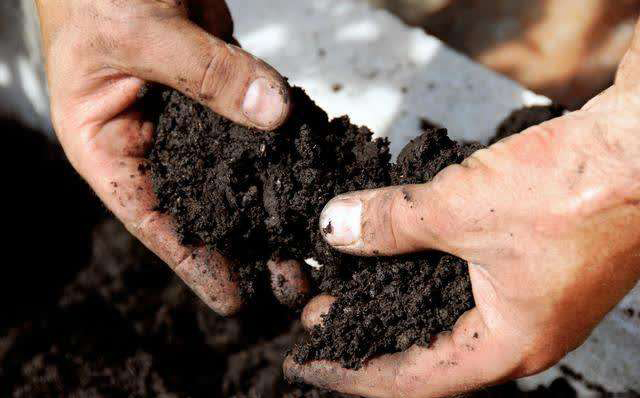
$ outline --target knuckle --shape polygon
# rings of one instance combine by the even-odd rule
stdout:
[[[385,189],[376,190],[373,195],[369,200],[365,200],[365,209],[361,221],[361,236],[365,246],[371,248],[375,248],[376,251],[382,253],[391,253],[397,250],[402,242],[407,238],[408,224],[412,210],[415,206],[411,187],[403,187],[399,188]]]
[[[433,190],[433,201],[435,208],[430,211],[430,228],[435,236],[445,240],[457,237],[463,231],[465,215],[469,213],[472,207],[470,203],[473,197],[468,194],[469,185],[466,183],[467,179],[467,171],[463,166],[455,165],[447,168],[438,175],[438,180],[434,180],[430,188]]]
[[[414,206],[411,202],[411,195],[406,187],[402,189],[392,191],[389,200],[387,215],[391,219],[383,224],[389,228],[387,242],[386,242],[390,250],[397,250],[399,246],[398,238],[401,230],[404,230],[403,225],[406,225],[406,221],[403,216],[409,213]]]
[[[226,91],[235,74],[234,57],[226,46],[222,45],[218,45],[211,52],[208,57],[206,64],[204,68],[198,93],[201,100],[209,102],[214,101],[222,96]]]

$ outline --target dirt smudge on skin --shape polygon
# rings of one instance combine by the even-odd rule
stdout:
[[[329,222],[326,227],[325,226],[322,230],[325,235],[329,235],[332,234],[333,230],[332,221],[329,221]]]

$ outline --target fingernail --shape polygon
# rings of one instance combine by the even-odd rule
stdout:
[[[243,112],[247,118],[258,126],[266,128],[275,127],[282,119],[286,110],[285,100],[280,86],[262,77],[253,81],[247,90],[243,104]]]
[[[351,246],[360,241],[361,236],[361,226],[362,204],[360,200],[351,198],[333,199],[327,204],[321,214],[320,221],[320,227],[323,235],[326,241],[333,246]]]

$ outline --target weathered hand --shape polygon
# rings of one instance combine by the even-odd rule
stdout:
[[[153,126],[143,120],[135,106],[138,94],[146,81],[157,82],[177,89],[236,122],[262,129],[272,129],[283,122],[289,111],[287,84],[274,69],[239,48],[223,41],[232,35],[232,19],[223,0],[38,0],[37,4],[42,25],[54,127],[70,162],[88,182],[107,206],[132,233],[172,267],[179,276],[211,307],[221,314],[231,314],[241,308],[242,300],[230,272],[231,262],[215,252],[180,245],[168,217],[153,210],[155,201],[149,176],[144,172],[144,154],[152,140]],[[269,265],[273,272],[282,274],[289,280],[296,280],[297,265],[288,262]]]
[[[461,317],[451,332],[442,333],[431,348],[414,347],[406,352],[376,358],[358,371],[346,370],[336,364],[322,361],[297,366],[290,357],[284,364],[287,376],[341,392],[376,397],[433,397],[461,393],[509,379],[534,374],[551,366],[585,340],[594,326],[636,284],[640,273],[640,104],[640,31],[620,67],[615,84],[580,110],[532,128],[475,153],[461,165],[449,166],[428,184],[352,193],[337,197],[327,205],[321,217],[321,228],[331,222],[327,241],[341,251],[368,256],[375,252],[389,255],[428,249],[442,250],[468,260],[476,307]],[[323,295],[310,302],[302,316],[307,327],[322,323],[320,314],[328,312],[332,299]]]

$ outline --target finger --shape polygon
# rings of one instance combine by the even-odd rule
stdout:
[[[231,271],[232,263],[217,252],[212,252],[203,247],[186,247],[181,244],[169,217],[154,210],[156,203],[149,174],[143,156],[152,137],[153,127],[150,123],[140,123],[140,116],[133,111],[128,111],[115,118],[87,137],[84,150],[72,150],[75,166],[92,187],[108,208],[122,221],[126,228],[171,267],[193,290],[205,303],[220,314],[228,315],[238,311],[243,304],[236,281]],[[75,142],[68,142],[67,148],[79,144]],[[79,133],[78,138],[84,135]]]
[[[326,315],[330,310],[332,305],[336,300],[336,298],[329,295],[323,294],[315,297],[306,305],[302,313],[301,320],[303,327],[308,331],[317,326],[322,325],[324,315]]]
[[[271,286],[274,294],[280,303],[292,308],[299,308],[304,304],[310,293],[310,284],[307,274],[305,274],[301,265],[298,261],[292,260],[277,261],[269,260],[267,265],[271,273]]]
[[[260,129],[271,130],[283,123],[289,112],[289,87],[285,80],[270,66],[239,48],[211,35],[186,19],[180,18],[172,18],[144,25],[137,34],[140,38],[127,44],[114,59],[116,68],[140,78],[173,87],[235,122]]]
[[[455,248],[450,247],[449,238],[457,233],[464,221],[465,214],[476,207],[469,198],[474,198],[473,192],[474,184],[467,184],[469,179],[465,167],[456,164],[444,170],[429,184],[399,186],[348,193],[337,197],[328,202],[320,216],[320,229],[325,240],[338,250],[356,255],[393,255],[428,249],[437,249],[456,254]]]
[[[317,361],[302,365],[296,363],[290,355],[283,364],[285,376],[291,381],[308,383],[327,389],[360,396],[375,397],[395,397],[399,396],[422,397],[433,397],[446,396],[468,392],[516,375],[518,371],[518,358],[514,354],[516,347],[509,347],[509,340],[491,333],[484,324],[478,310],[474,309],[462,316],[452,332],[440,334],[430,347],[413,347],[406,352],[383,356],[370,361],[362,368],[356,371],[343,368],[338,364],[327,361]]]

